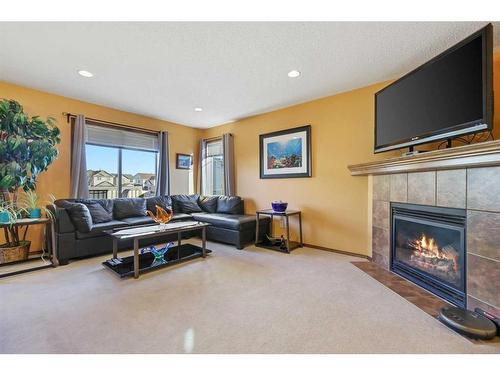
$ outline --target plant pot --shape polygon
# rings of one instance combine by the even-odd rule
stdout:
[[[4,244],[0,245],[0,264],[8,263],[27,259],[31,242],[32,241],[20,241],[20,244],[17,246],[9,246],[8,244]]]
[[[35,208],[33,209],[28,209],[29,217],[32,218],[41,218],[41,209],[39,208]]]
[[[0,223],[9,223],[10,221],[10,217],[8,213],[9,212],[0,212]]]

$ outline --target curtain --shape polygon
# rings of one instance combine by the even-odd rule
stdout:
[[[87,172],[86,161],[86,155],[85,150],[86,134],[85,115],[79,115],[74,119],[71,155],[71,165],[70,180],[71,188],[70,190],[72,198],[83,198],[85,199],[89,197]]]
[[[234,139],[232,134],[228,133],[223,134],[223,147],[224,169],[224,194],[228,196],[233,196],[236,194],[235,189],[235,180],[234,145]]]
[[[199,154],[198,161],[197,185],[197,192],[199,195],[203,195],[202,178],[202,173],[205,156],[204,155],[205,149],[205,145],[206,141],[202,139],[200,142]]]
[[[158,155],[159,159],[158,166],[157,178],[156,191],[156,195],[159,196],[170,195],[170,189],[169,166],[169,152],[168,131],[161,131],[158,135],[158,148],[159,152]]]

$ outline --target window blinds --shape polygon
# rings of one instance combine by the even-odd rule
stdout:
[[[88,124],[86,124],[86,142],[98,145],[115,147],[119,147],[151,151],[158,151],[159,148],[158,143],[158,136],[139,132],[103,126]]]
[[[218,140],[216,141],[211,141],[206,143],[206,157],[223,155],[223,145],[222,140]]]

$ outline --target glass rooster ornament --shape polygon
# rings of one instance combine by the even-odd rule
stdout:
[[[165,209],[157,205],[155,205],[156,209],[156,214],[148,210],[146,210],[147,215],[151,217],[154,221],[162,226],[166,224],[171,220],[173,215],[173,211],[171,209],[167,208]]]

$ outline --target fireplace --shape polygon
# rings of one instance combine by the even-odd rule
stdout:
[[[391,270],[457,306],[465,307],[466,303],[465,279],[466,255],[465,257],[466,210],[459,209],[409,204],[391,203]]]

